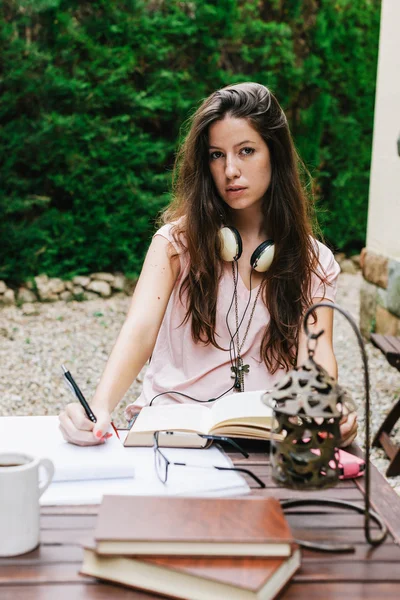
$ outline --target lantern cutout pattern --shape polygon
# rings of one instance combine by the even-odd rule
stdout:
[[[354,404],[348,392],[331,377],[324,368],[316,363],[313,358],[314,350],[308,346],[309,357],[303,365],[288,372],[271,390],[263,395],[263,401],[273,409],[274,423],[273,431],[279,435],[278,439],[271,441],[271,461],[273,478],[282,486],[299,489],[319,489],[329,487],[336,484],[339,478],[338,447],[340,440],[340,429],[339,424],[345,407],[350,411],[354,410]]]

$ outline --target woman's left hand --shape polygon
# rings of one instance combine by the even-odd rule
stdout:
[[[344,407],[343,411],[343,415],[340,422],[340,428],[341,438],[340,447],[345,447],[351,444],[354,440],[357,434],[358,425],[357,422],[357,416],[356,411],[350,412]]]

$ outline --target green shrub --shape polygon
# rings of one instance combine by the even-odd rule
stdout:
[[[316,179],[318,205],[326,238],[339,249],[354,249],[363,245],[365,237],[380,5],[379,0],[250,0],[142,1],[4,0],[0,9],[0,61],[2,98],[0,103],[2,183],[0,187],[0,279],[17,282],[37,273],[66,277],[101,270],[122,271],[130,275],[138,274],[158,213],[169,200],[171,170],[181,125],[202,99],[220,86],[249,79],[270,86],[286,110],[297,147]]]

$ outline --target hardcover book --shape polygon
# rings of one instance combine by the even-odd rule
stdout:
[[[99,512],[95,533],[96,549],[101,554],[192,556],[271,556],[285,557],[290,555],[294,541],[278,499],[265,497],[235,498],[198,498],[139,496],[124,496],[104,496]]]
[[[84,550],[84,558],[81,573],[143,590],[186,600],[270,600],[276,597],[300,566],[300,552],[297,546],[293,546],[293,552],[287,558],[260,558],[184,557],[138,558],[119,556],[106,556],[97,554],[93,546],[87,546]]]

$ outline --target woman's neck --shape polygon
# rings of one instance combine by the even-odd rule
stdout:
[[[264,221],[262,213],[258,210],[254,210],[253,207],[248,209],[242,210],[232,211],[232,224],[239,232],[243,238],[266,238],[267,233],[264,227]]]

